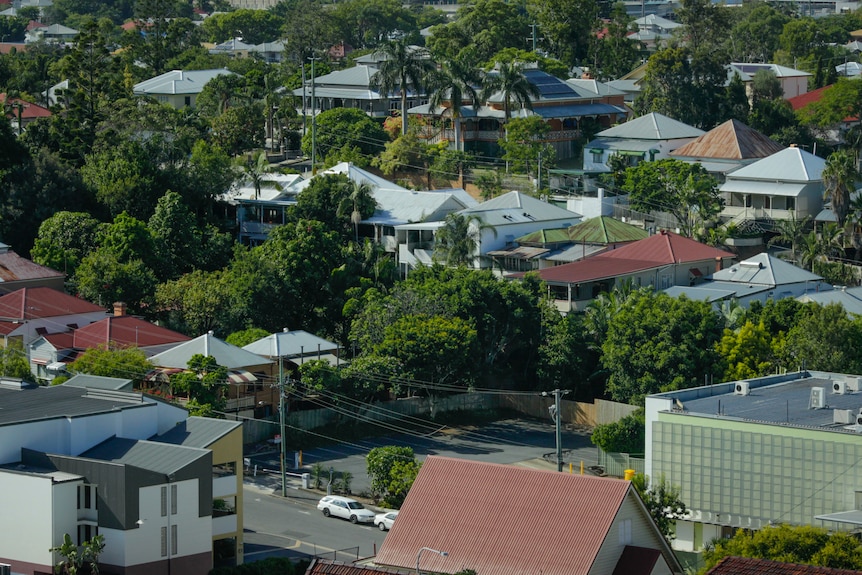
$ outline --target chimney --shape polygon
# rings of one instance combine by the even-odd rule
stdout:
[[[122,316],[126,315],[127,305],[123,302],[114,302],[113,307],[113,316]]]
[[[716,260],[716,264],[715,271],[718,272],[722,270],[722,261],[723,261],[721,256],[718,256],[714,259]]]

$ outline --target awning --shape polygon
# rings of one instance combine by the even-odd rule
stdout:
[[[613,153],[624,156],[632,156],[639,157],[643,158],[645,156],[645,152],[631,151],[618,150]]]
[[[231,383],[238,384],[256,382],[257,378],[251,373],[245,370],[237,369],[228,370],[228,379]]]
[[[588,151],[592,154],[602,154],[604,151],[604,149],[602,148],[592,148]]]
[[[862,510],[849,510],[851,511],[838,512],[829,514],[814,516],[815,519],[823,521],[829,521],[853,525],[862,526]]]
[[[57,372],[64,371],[66,367],[66,363],[62,362],[54,362],[47,365],[46,368],[49,371]]]

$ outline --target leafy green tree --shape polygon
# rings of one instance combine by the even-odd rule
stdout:
[[[764,559],[786,563],[821,566],[836,569],[859,570],[862,566],[862,549],[858,540],[851,535],[843,532],[830,533],[824,529],[811,526],[793,526],[783,524],[752,531],[740,529],[731,539],[715,539],[704,551],[704,566],[699,573],[705,573],[725,557],[731,556]]]
[[[235,314],[243,316],[241,310],[247,309],[249,303],[243,298],[234,298],[234,292],[231,272],[220,270],[210,272],[195,270],[175,280],[166,282],[156,286],[155,302],[165,323],[169,328],[191,335],[196,335],[217,329],[232,330],[245,328],[245,322],[233,320]],[[251,275],[249,283],[254,283],[257,276]]]
[[[343,379],[343,393],[348,397],[367,403],[374,400],[386,398],[389,390],[396,396],[402,393],[403,367],[396,358],[371,355],[364,355],[353,359],[347,367],[342,368],[341,374]]]
[[[839,124],[847,117],[862,118],[862,86],[848,78],[841,78],[831,87],[823,92],[822,97],[816,102],[811,103],[800,111],[801,118],[822,128],[828,128]]]
[[[127,140],[117,146],[106,147],[87,156],[81,172],[85,184],[94,190],[96,198],[107,210],[113,216],[126,212],[137,218],[147,219],[152,213],[153,207],[160,193],[158,182],[157,167],[151,160],[143,142]]]
[[[406,39],[391,41],[381,46],[380,53],[385,59],[380,64],[378,70],[372,79],[372,84],[384,97],[397,92],[401,101],[402,135],[406,134],[408,126],[407,111],[407,98],[408,92],[421,93],[433,69],[433,65],[426,50],[413,47],[409,45]]]
[[[370,479],[372,491],[385,497],[389,493],[388,489],[393,480],[399,473],[399,469],[396,464],[405,462],[411,463],[418,468],[418,464],[412,447],[384,446],[371,449],[366,456],[366,463],[367,473]]]
[[[544,140],[552,128],[539,116],[530,116],[525,118],[516,118],[507,122],[506,137],[498,142],[504,152],[503,158],[515,172],[534,173],[540,161],[543,167],[549,168],[554,166],[555,158],[555,150],[551,144]]]
[[[201,28],[209,41],[216,43],[221,43],[240,36],[244,42],[253,45],[271,41],[281,35],[281,29],[284,22],[278,15],[266,10],[238,9],[226,13],[214,14],[204,20],[201,24]]]
[[[133,380],[135,387],[139,387],[145,376],[154,367],[149,361],[143,351],[136,348],[109,348],[102,346],[86,350],[73,362],[67,367],[71,373],[83,373],[97,376],[121,378]]]
[[[326,156],[331,150],[340,150],[347,145],[356,146],[363,155],[373,156],[379,153],[388,139],[387,134],[380,125],[360,110],[352,108],[335,108],[321,112],[316,118],[316,144],[319,155]],[[311,155],[312,134],[310,129],[303,137],[301,146],[304,154]]]
[[[434,251],[434,260],[450,266],[464,266],[473,267],[480,246],[481,234],[484,229],[492,229],[476,215],[464,215],[454,212],[447,215],[443,226],[438,229],[435,236]]]
[[[508,47],[522,48],[529,23],[522,4],[505,2],[504,0],[477,0],[459,7],[454,23],[432,27],[432,33],[426,44],[437,59],[453,58],[465,47],[474,52],[477,61],[482,62],[490,60],[493,55]]]
[[[421,463],[415,461],[402,461],[400,460],[393,463],[387,488],[387,492],[384,501],[387,506],[397,509],[400,509],[421,468]]]
[[[622,189],[630,194],[631,204],[635,209],[646,212],[660,211],[672,214],[679,224],[681,234],[692,238],[699,228],[714,218],[723,210],[723,202],[718,191],[717,181],[699,164],[690,164],[674,159],[663,159],[653,162],[642,162],[626,171],[626,179]]]
[[[22,342],[17,340],[7,340],[7,344],[2,348],[0,348],[0,375],[27,380],[32,380],[33,376],[31,372],[29,363]]]
[[[797,259],[798,248],[804,240],[805,231],[810,223],[812,217],[808,216],[800,220],[796,218],[795,212],[792,218],[779,220],[775,221],[774,231],[777,233],[767,243],[771,246],[777,244],[790,246],[791,258],[795,262]]]
[[[427,167],[431,146],[427,145],[424,140],[418,137],[416,130],[411,129],[407,134],[399,136],[392,141],[386,143],[383,151],[371,161],[372,165],[379,168],[383,174],[389,176],[397,172],[415,172]]]
[[[748,12],[740,18],[733,27],[731,34],[733,40],[730,44],[729,49],[732,61],[741,62],[771,62],[779,44],[779,38],[785,25],[789,20],[788,16],[769,4],[760,2],[739,7]]]
[[[795,369],[804,364],[806,368],[815,370],[852,373],[862,369],[862,364],[856,351],[862,342],[862,321],[848,318],[846,310],[839,304],[824,306],[813,304],[806,304],[804,313],[799,315],[796,323],[788,330],[785,348],[779,350],[779,359],[782,365],[790,369]]]
[[[591,389],[590,380],[598,365],[598,356],[588,343],[589,335],[585,329],[583,316],[579,314],[568,314],[557,321],[550,322],[546,330],[547,335],[542,342],[538,352],[537,381],[540,389],[545,390],[568,387],[574,389],[575,399],[594,397],[598,390]]]
[[[609,372],[608,391],[613,400],[640,405],[647,395],[661,391],[670,391],[700,385],[704,374],[712,373],[719,358],[715,345],[722,335],[722,321],[707,302],[689,300],[685,298],[673,298],[662,293],[655,294],[637,291],[623,302],[618,311],[610,320],[606,338],[602,344],[602,363]]]
[[[585,0],[553,0],[549,1],[531,0],[527,3],[527,10],[538,24],[540,31],[551,51],[570,66],[587,58],[590,40],[599,26],[599,3]]]
[[[409,42],[416,37],[412,32],[418,32],[415,18],[412,12],[406,9],[402,3],[397,0],[348,0],[338,3],[333,10],[333,18],[340,23],[341,38],[352,46],[361,47],[373,47],[384,45],[387,39],[397,32],[403,34],[404,40]]]
[[[82,259],[96,247],[102,224],[88,213],[60,211],[48,218],[40,225],[38,235],[31,253],[32,260],[41,265],[64,271],[70,276],[74,275]]]
[[[720,381],[734,381],[749,378],[759,377],[772,372],[774,367],[772,338],[763,323],[755,324],[748,320],[737,330],[726,329],[721,339],[718,343],[718,351],[726,367]]]
[[[238,347],[242,347],[264,338],[270,335],[269,331],[259,328],[248,328],[248,329],[237,331],[232,333],[225,338],[225,341],[230,344]]]
[[[119,301],[126,302],[131,313],[143,313],[152,303],[157,283],[156,276],[152,269],[139,259],[123,261],[114,252],[107,248],[99,248],[85,257],[77,269],[73,279],[78,295],[98,305],[108,307],[112,302]]]
[[[680,487],[670,485],[662,476],[657,483],[650,484],[650,478],[643,474],[636,474],[631,483],[639,494],[652,518],[662,535],[668,540],[675,538],[675,521],[687,518],[688,512],[687,508],[680,498]]]
[[[300,0],[296,2],[281,2],[273,8],[274,13],[283,8],[284,22],[291,22],[290,33],[284,38],[285,54],[289,56],[290,61],[298,65],[306,64],[307,58],[322,53],[340,40],[339,33],[339,26],[334,13],[327,4],[313,0]]]
[[[645,414],[643,410],[639,410],[615,422],[604,424],[600,424],[595,427],[591,436],[591,442],[607,453],[617,453],[640,454],[645,453]]]
[[[227,368],[218,364],[214,357],[195,354],[187,362],[188,370],[171,375],[170,380],[172,391],[187,394],[189,401],[189,414],[196,415],[217,416],[218,412],[223,411],[226,404],[227,388],[229,384],[227,377]]]
[[[179,193],[168,191],[158,202],[154,213],[147,224],[156,258],[159,264],[158,275],[164,279],[175,279],[183,273],[192,270],[199,260],[200,244],[201,239],[194,216],[184,204]]]
[[[485,63],[480,66],[484,69],[492,69],[496,63],[504,63],[511,64],[515,63],[528,64],[535,63],[538,69],[559,78],[567,78],[569,75],[569,66],[558,59],[546,56],[536,51],[529,51],[514,47],[509,47],[501,50],[492,55]],[[473,53],[468,49],[459,54],[458,58],[466,57],[471,60],[475,57]]]
[[[681,31],[688,48],[696,58],[707,52],[721,52],[723,41],[730,34],[730,11],[726,6],[714,4],[707,0],[682,0],[680,9],[676,11],[677,20],[684,26]],[[719,60],[726,61],[721,53]]]
[[[371,217],[377,207],[370,186],[351,182],[344,174],[327,174],[313,178],[310,184],[299,196],[296,204],[289,213],[291,221],[310,220],[321,222],[328,229],[345,238],[355,234],[354,217],[355,211],[359,220]]]
[[[611,17],[607,25],[607,33],[592,47],[593,59],[597,64],[599,78],[615,79],[620,77],[632,70],[639,60],[640,45],[629,37],[631,18],[627,13],[623,2],[615,2],[611,11]]]
[[[55,570],[66,575],[76,575],[80,569],[86,567],[92,575],[98,575],[99,571],[98,564],[98,559],[105,547],[105,540],[103,535],[97,535],[85,542],[79,547],[73,541],[68,533],[64,535],[62,544],[49,550],[50,552],[59,554],[62,558],[55,566]]]
[[[263,103],[255,102],[247,105],[230,107],[212,121],[213,131],[213,139],[219,147],[231,155],[236,155],[249,150],[264,147],[264,116]]]

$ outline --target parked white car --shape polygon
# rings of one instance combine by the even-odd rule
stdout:
[[[377,514],[374,519],[374,524],[382,531],[390,530],[394,522],[398,515],[398,511],[392,511],[394,512],[383,513]]]
[[[370,523],[374,521],[375,515],[372,511],[365,508],[362,504],[355,500],[350,498],[339,496],[326,496],[321,499],[317,505],[317,509],[322,511],[325,517],[335,516],[350,520],[353,523]]]

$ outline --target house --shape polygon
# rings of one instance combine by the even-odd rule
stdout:
[[[634,69],[617,79],[606,82],[612,88],[622,91],[625,95],[624,99],[627,106],[632,107],[637,96],[641,91],[640,85],[646,73],[647,62],[646,60]]]
[[[105,548],[99,559],[102,573],[147,573],[180,572],[192,575],[205,575],[213,566],[213,542],[225,539],[234,551],[237,563],[242,563],[242,425],[238,422],[188,417],[187,411],[138,393],[114,390],[104,386],[84,387],[66,385],[43,387],[2,380],[0,388],[0,496],[0,505],[6,517],[16,517],[15,529],[6,529],[0,544],[0,563],[10,564],[12,572],[27,575],[52,573],[61,556],[49,549],[60,545],[68,533],[77,545],[99,534],[105,537]],[[228,522],[214,512],[214,500],[228,500],[232,506],[218,505],[218,509],[232,509]]]
[[[244,244],[254,245],[265,241],[271,229],[286,224],[288,207],[296,204],[296,197],[298,193],[298,184],[303,181],[302,175],[294,174],[283,174],[276,172],[263,174],[259,192],[248,179],[238,182],[222,197],[226,202],[235,207],[238,236],[238,241]]]
[[[824,186],[821,175],[826,161],[794,145],[779,152],[738,169],[726,175],[726,181],[718,188],[726,205],[720,215],[725,220],[736,222],[763,219],[803,219],[809,216],[815,217],[823,207]]]
[[[279,40],[272,42],[264,42],[253,46],[247,51],[251,55],[257,57],[268,63],[280,63],[284,58],[285,45],[283,41]]]
[[[623,95],[615,90],[602,90],[601,94],[581,83],[569,83],[538,69],[533,64],[522,71],[527,81],[537,89],[540,97],[531,100],[531,109],[513,109],[510,114],[512,118],[535,116],[539,117],[551,128],[544,140],[554,148],[557,159],[563,160],[577,156],[576,141],[581,135],[582,124],[586,122],[603,127],[607,127],[625,119],[629,113],[624,106]],[[478,109],[471,104],[461,107],[461,133],[464,150],[496,157],[500,152],[499,141],[505,137],[505,104],[502,92],[490,96]],[[426,126],[424,136],[432,142],[445,141],[455,144],[455,131],[451,116],[451,103],[447,102],[434,109],[425,104],[410,108],[409,113],[443,121]]]
[[[457,211],[459,215],[471,220],[469,224],[471,232],[476,238],[476,250],[473,267],[489,267],[492,263],[489,258],[492,252],[513,247],[516,237],[545,228],[567,228],[580,221],[580,215],[540,200],[518,191],[512,191],[471,207]],[[395,228],[399,243],[398,262],[406,271],[418,265],[427,265],[433,261],[433,239],[438,229],[444,225],[445,221],[420,222],[400,225]]]
[[[226,69],[211,69],[209,70],[174,70],[136,84],[132,87],[134,95],[155,98],[159,103],[170,104],[173,108],[195,107],[196,98],[201,92],[206,84],[215,77],[234,74]]]
[[[752,82],[756,73],[760,71],[771,72],[780,82],[783,92],[783,98],[788,99],[804,94],[808,91],[808,80],[813,74],[776,64],[764,63],[743,63],[735,62],[727,65],[728,80],[732,79],[734,75],[739,75],[746,88],[747,93],[751,98],[753,87]]]
[[[606,575],[635,572],[654,575],[682,573],[682,568],[653,521],[630,481],[564,473],[436,456],[426,458],[393,526],[372,562],[377,567],[406,570],[418,566],[427,573],[453,573],[466,569],[498,575],[541,573],[545,575]],[[424,547],[445,552],[416,555]],[[505,511],[489,514],[489,509],[498,507],[505,501]],[[527,517],[542,517],[524,529]],[[560,509],[559,501],[565,501],[564,510]]]
[[[854,77],[862,75],[862,66],[859,62],[849,61],[851,62],[846,62],[839,65],[835,66],[835,70],[839,76]]]
[[[597,137],[584,146],[583,166],[585,172],[600,173],[612,171],[608,163],[610,156],[623,156],[627,161],[628,165],[633,166],[642,161],[652,161],[670,157],[671,153],[686,144],[703,135],[705,132],[659,113],[653,112],[597,133]]]
[[[649,14],[634,20],[631,25],[637,29],[629,34],[628,38],[642,43],[650,50],[654,50],[661,46],[662,42],[669,40],[673,35],[675,30],[683,26],[681,24],[667,19],[655,14]]]
[[[698,551],[715,537],[730,537],[739,529],[761,529],[775,523],[823,526],[833,530],[859,529],[859,494],[862,490],[862,475],[852,472],[861,460],[860,376],[800,370],[795,372],[650,395],[645,400],[646,424],[645,473],[651,477],[664,477],[669,484],[679,487],[681,500],[687,503],[689,518],[677,521],[673,548],[682,551]]]
[[[65,285],[65,273],[40,265],[20,256],[7,245],[0,242],[0,294],[6,294],[25,287],[44,287],[62,291]]]
[[[690,299],[712,302],[734,301],[745,308],[755,301],[764,303],[768,300],[777,300],[792,297],[797,299],[803,296],[832,291],[833,287],[821,277],[766,253],[762,253],[709,275],[701,282],[693,286],[673,286],[664,291],[675,298],[684,295]]]
[[[663,231],[653,236],[574,262],[540,270],[536,273],[547,284],[549,294],[558,310],[564,313],[584,310],[599,294],[609,292],[615,288],[629,282],[635,287],[650,286],[655,290],[666,289],[675,285],[690,285],[716,270],[726,267],[734,258],[734,254],[705,245],[671,232]]]
[[[670,153],[670,157],[689,163],[699,163],[722,183],[727,173],[783,150],[783,146],[775,142],[766,136],[735,119],[731,119],[717,126],[708,132]]]
[[[234,58],[239,58],[248,57],[254,46],[243,42],[241,38],[232,38],[222,43],[213,45],[208,48],[208,52],[213,55],[227,55]]]
[[[706,575],[858,575],[860,571],[832,568],[812,565],[789,563],[762,559],[743,557],[729,556],[720,560],[713,568],[708,571]]]
[[[48,42],[64,44],[73,42],[79,33],[78,30],[57,23],[46,27],[34,28],[28,35],[27,42],[32,42],[42,40]]]
[[[400,108],[400,95],[385,96],[373,87],[373,78],[377,71],[376,66],[359,64],[353,67],[332,72],[306,81],[304,87],[293,90],[293,94],[304,101],[297,112],[318,114],[323,111],[339,107],[359,109],[374,118],[385,118]],[[424,94],[417,94],[410,91],[408,95],[408,105],[415,105],[428,100]]]
[[[41,336],[50,333],[61,333],[105,318],[107,314],[105,309],[87,301],[47,287],[28,287],[0,296],[0,334],[3,338],[3,346],[7,345],[9,340],[17,340],[23,343],[26,349],[29,344]]]
[[[7,110],[7,116],[11,122],[14,132],[19,135],[25,130],[27,126],[39,118],[50,117],[52,113],[48,109],[31,102],[17,98],[7,98],[6,93],[0,93],[0,106]]]
[[[822,306],[837,304],[842,305],[849,316],[862,316],[862,287],[850,287],[842,286],[832,290],[802,294],[795,299],[803,303],[815,303]]]
[[[145,377],[150,386],[157,388],[169,382],[170,375],[187,369],[189,361],[194,355],[211,356],[215,359],[218,365],[228,369],[226,394],[227,402],[226,412],[252,416],[260,401],[273,405],[273,397],[278,398],[277,389],[263,383],[273,381],[273,361],[267,358],[230,344],[214,336],[211,331],[196,338],[182,343],[149,358],[150,362],[157,367]]]

